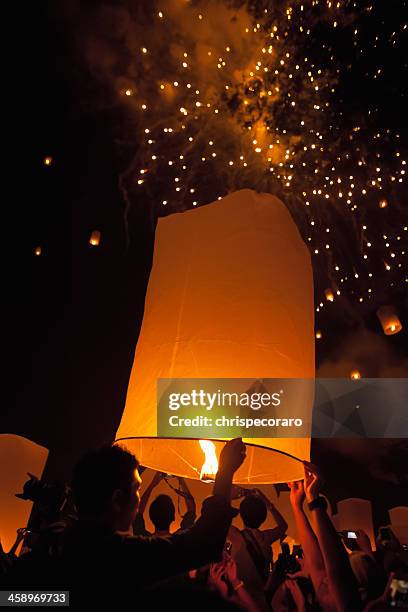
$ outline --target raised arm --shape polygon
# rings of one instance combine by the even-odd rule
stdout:
[[[377,560],[374,553],[373,548],[372,550],[370,539],[363,529],[359,529],[356,531],[357,537],[357,543],[359,550],[368,556],[377,564]]]
[[[245,459],[246,453],[246,448],[241,438],[235,438],[225,444],[221,452],[219,462],[219,466],[213,490],[213,494],[222,498],[230,504],[232,491],[232,479],[235,472],[241,466]]]
[[[187,512],[196,515],[196,505],[194,497],[192,495],[185,479],[180,477],[179,480],[179,487],[181,491],[186,502],[187,510]]]
[[[304,560],[306,569],[312,581],[317,596],[321,604],[327,600],[326,581],[327,580],[324,563],[317,538],[304,511],[305,494],[303,481],[297,481],[288,483],[290,490],[290,501],[295,520],[300,543],[304,552]]]
[[[317,536],[326,571],[329,589],[338,611],[358,611],[362,609],[362,605],[358,592],[358,586],[349,561],[347,553],[327,513],[324,498],[319,496],[320,488],[320,479],[315,467],[310,464],[305,463],[305,477],[304,482],[306,498],[312,513],[314,530]]]
[[[196,505],[195,500],[189,489],[187,484],[184,478],[179,478],[179,490],[185,500],[187,508],[186,512],[182,518],[180,526],[182,530],[190,528],[194,523],[196,519]]]
[[[271,545],[275,541],[283,537],[287,531],[288,525],[285,519],[276,507],[260,489],[256,489],[256,494],[260,496],[266,505],[268,510],[272,515],[276,523],[276,527],[272,529],[264,530],[265,535],[269,537]]]
[[[138,509],[138,514],[143,515],[147,505],[148,501],[153,490],[160,482],[164,475],[160,472],[156,472],[152,480],[143,493],[141,497]]]
[[[17,530],[17,534],[16,539],[12,547],[8,553],[9,557],[14,557],[20,544],[24,539],[27,532],[27,528],[18,528]]]

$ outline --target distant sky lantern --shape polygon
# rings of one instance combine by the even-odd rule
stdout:
[[[97,230],[93,230],[95,231],[92,231],[89,241],[89,244],[93,246],[99,246],[101,237],[101,232]]]
[[[313,279],[310,255],[287,208],[274,196],[243,189],[211,204],[160,218],[157,225],[153,262],[145,302],[144,317],[136,349],[123,416],[116,439],[132,450],[145,467],[188,478],[213,480],[214,464],[227,438],[211,438],[214,449],[204,439],[207,458],[203,454],[203,435],[196,436],[193,428],[182,438],[158,438],[157,411],[157,382],[158,378],[177,379],[249,379],[253,382],[270,378],[297,379],[294,397],[278,408],[275,417],[293,417],[301,411],[310,423],[314,396],[314,326]],[[302,460],[308,460],[310,455],[310,437],[307,432],[301,437],[243,438],[247,445],[247,459],[235,475],[234,482],[244,484],[285,482],[302,478],[303,472]],[[248,380],[241,382],[243,392],[248,389]]]
[[[387,207],[388,205],[388,203],[386,199],[381,199],[379,203],[379,207],[383,209]]]
[[[44,161],[44,165],[48,166],[52,165],[53,161],[53,158],[50,156],[46,156],[43,161]]]
[[[37,246],[36,248],[35,246],[34,252],[36,256],[40,256],[42,254],[42,250],[41,246]]]
[[[397,333],[401,331],[402,325],[399,319],[393,306],[382,306],[377,311],[377,316],[382,326],[383,330],[386,335],[392,335]]]
[[[353,380],[357,380],[361,378],[361,373],[356,369],[355,369],[350,372],[350,378]]]
[[[315,335],[316,339],[321,339],[322,337],[322,332],[319,330],[317,330]]]
[[[333,291],[329,288],[325,290],[325,296],[327,300],[328,301],[333,302],[334,300],[334,295]]]

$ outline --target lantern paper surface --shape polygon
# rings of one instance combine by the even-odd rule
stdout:
[[[298,401],[312,413],[314,372],[314,318],[312,269],[309,253],[285,205],[273,196],[243,189],[209,205],[160,219],[157,226],[153,263],[145,303],[145,311],[128,388],[125,410],[116,437],[137,456],[143,466],[189,478],[199,478],[203,453],[197,440],[157,439],[156,379],[168,378],[299,378],[299,388]],[[236,483],[264,483],[285,482],[302,477],[303,467],[300,460],[310,459],[310,438],[243,438],[247,445],[247,459],[234,477]],[[216,441],[217,456],[224,444]]]
[[[400,332],[402,328],[402,325],[397,315],[393,306],[381,306],[377,311],[377,315],[379,319],[383,329],[385,335],[392,335]]]
[[[0,503],[1,511],[0,536],[4,550],[8,552],[16,538],[16,530],[21,527],[26,527],[32,508],[32,502],[14,497],[16,493],[21,493],[24,483],[29,479],[27,471],[40,478],[43,472],[48,455],[47,449],[23,437],[10,434],[0,434]]]

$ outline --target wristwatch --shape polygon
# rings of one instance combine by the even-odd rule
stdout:
[[[320,508],[324,510],[327,510],[327,503],[326,499],[322,496],[317,497],[307,504],[310,511],[314,510],[315,509]]]

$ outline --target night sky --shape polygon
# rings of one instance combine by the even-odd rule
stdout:
[[[365,376],[405,376],[408,370],[407,293],[407,202],[405,176],[407,153],[407,2],[303,2],[252,2],[174,2],[131,2],[43,3],[24,6],[24,15],[14,15],[20,42],[10,96],[13,107],[14,168],[18,167],[10,203],[16,216],[13,253],[14,282],[12,339],[17,377],[17,404],[6,404],[2,430],[27,436],[51,449],[52,459],[47,468],[49,477],[67,476],[73,459],[84,449],[113,439],[121,414],[143,310],[157,217],[208,203],[236,189],[247,187],[276,194],[287,204],[311,250],[315,280],[316,328],[323,336],[316,341],[316,375],[348,377],[354,367]],[[390,500],[398,500],[398,483],[382,469],[370,473],[361,456],[377,461],[381,444],[369,441],[349,450],[339,442],[315,444],[313,453],[335,468],[339,455],[345,468],[356,471],[355,483],[343,483],[340,473],[338,495],[356,493],[363,476],[380,485]],[[402,332],[385,337],[375,311],[384,304],[392,304],[402,323]],[[99,247],[88,244],[93,230],[102,232]],[[407,451],[397,447],[397,464]],[[324,297],[329,288],[335,301]]]

